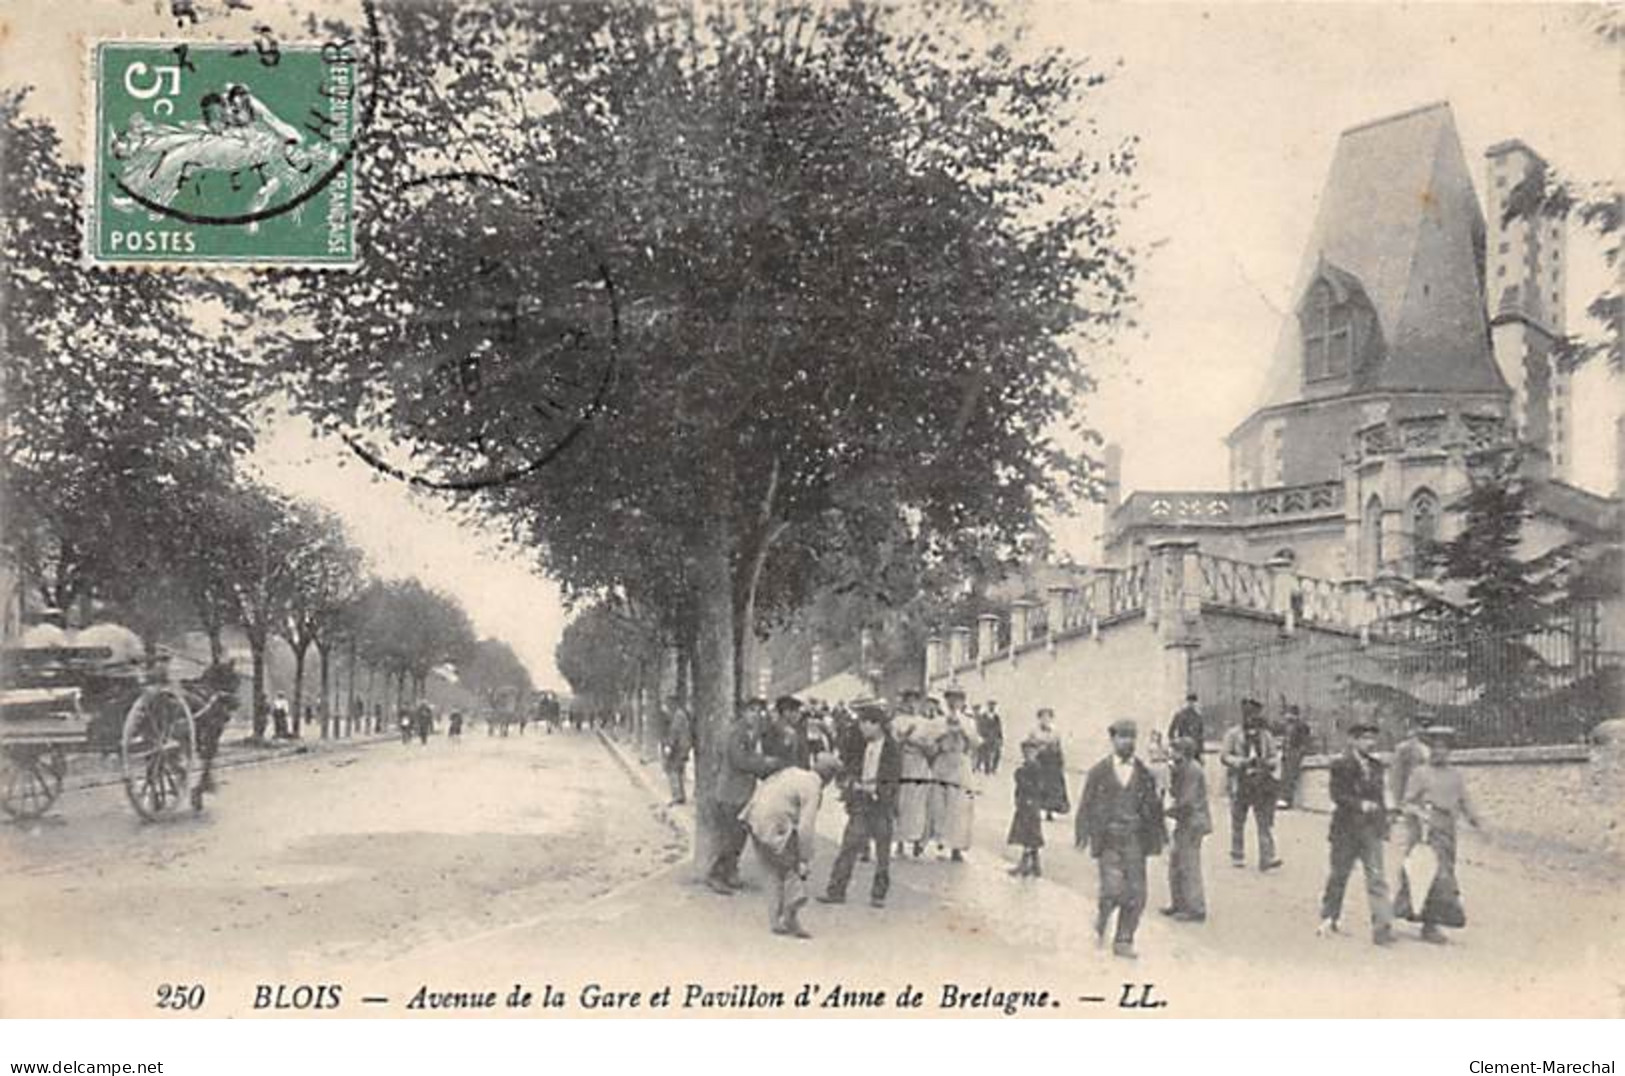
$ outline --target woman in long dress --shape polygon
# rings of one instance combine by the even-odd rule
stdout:
[[[922,855],[929,833],[929,800],[933,777],[932,763],[941,722],[925,714],[904,713],[897,717],[895,730],[901,753],[901,784],[898,797],[898,812],[895,836],[899,856],[909,846],[916,857]]]
[[[1403,802],[1406,824],[1405,864],[1394,903],[1395,917],[1422,922],[1422,940],[1440,945],[1447,941],[1441,927],[1462,928],[1467,923],[1456,872],[1458,819],[1464,819],[1476,829],[1481,824],[1468,795],[1460,772],[1449,765],[1449,748],[1455,730],[1437,725],[1423,732],[1429,751],[1427,761],[1412,771],[1407,781]],[[1431,848],[1438,867],[1419,907],[1413,894],[1409,866],[1412,850],[1422,843]]]
[[[959,713],[951,713],[941,722],[942,729],[936,740],[936,751],[932,763],[932,783],[929,815],[932,821],[932,835],[940,848],[946,845],[954,862],[962,861],[964,852],[970,850],[974,823],[973,757],[980,742],[973,724]]]
[[[1064,755],[1060,736],[1054,727],[1054,711],[1049,708],[1042,708],[1037,713],[1038,726],[1028,737],[1037,743],[1038,754],[1037,758],[1041,776],[1041,805],[1046,821],[1052,821],[1055,814],[1066,814],[1071,810],[1066,780]]]

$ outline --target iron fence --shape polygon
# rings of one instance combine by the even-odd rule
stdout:
[[[1536,632],[1475,634],[1464,637],[1420,639],[1377,634],[1364,644],[1355,637],[1308,631],[1231,650],[1192,655],[1188,681],[1202,698],[1211,736],[1239,720],[1241,699],[1252,697],[1264,704],[1269,720],[1279,722],[1288,705],[1296,705],[1309,724],[1315,751],[1340,750],[1346,728],[1357,722],[1370,721],[1381,727],[1385,743],[1396,743],[1414,713],[1457,728],[1461,747],[1492,747],[1585,743],[1598,722],[1624,714],[1625,658],[1618,640],[1605,638],[1593,611],[1580,611]]]

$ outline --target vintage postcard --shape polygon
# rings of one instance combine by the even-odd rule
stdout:
[[[492,0],[0,0],[0,523],[0,1017],[788,1018],[1611,1017],[1625,1016],[1625,627],[1619,245],[1625,154],[1620,8],[1585,5],[591,2]]]

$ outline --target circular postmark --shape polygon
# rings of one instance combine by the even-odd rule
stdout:
[[[389,353],[387,372],[372,387],[375,403],[358,409],[400,436],[411,463],[390,458],[401,452],[369,445],[356,428],[339,432],[350,451],[378,472],[420,488],[453,492],[489,490],[531,477],[574,445],[608,406],[616,377],[622,324],[615,280],[602,253],[569,223],[548,212],[519,183],[482,171],[451,171],[417,177],[401,184],[395,199],[397,244],[370,265],[405,316],[368,329],[369,345]]]

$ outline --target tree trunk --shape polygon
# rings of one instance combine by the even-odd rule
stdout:
[[[305,663],[309,645],[294,644],[292,648],[294,653],[295,665],[294,696],[289,720],[290,726],[290,734],[295,738],[299,738],[302,733],[303,709],[303,694]]]
[[[326,739],[337,730],[332,729],[331,689],[330,668],[331,644],[318,644],[320,692],[320,712],[321,738]]]
[[[218,665],[224,660],[223,630],[219,624],[212,624],[207,626],[205,630],[209,645],[211,664]]]
[[[695,618],[693,686],[693,712],[697,742],[695,790],[696,811],[695,862],[698,870],[705,871],[714,857],[719,832],[716,823],[715,793],[724,757],[727,730],[734,716],[736,691],[734,593],[730,559],[731,538],[726,483],[718,483],[722,487],[701,510],[701,528],[691,548],[693,599]]]
[[[357,693],[356,686],[357,640],[352,633],[348,639],[347,653],[348,661],[348,686],[345,710],[346,719],[346,736],[356,734],[355,722]]]
[[[250,629],[247,633],[251,654],[252,676],[252,713],[253,735],[256,740],[264,740],[267,722],[266,675],[266,664],[265,655],[267,640],[265,634]]]

